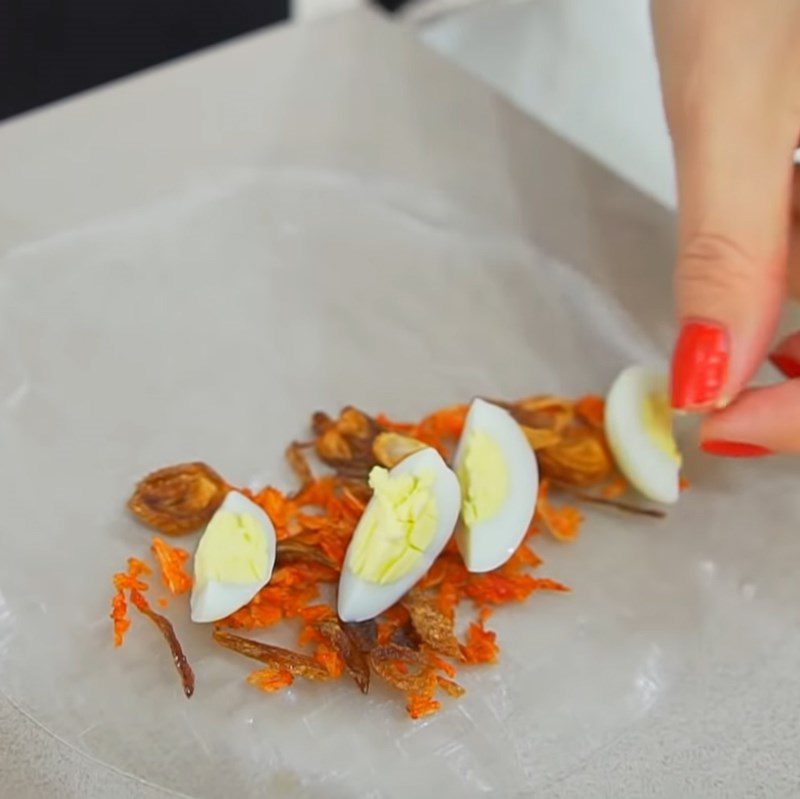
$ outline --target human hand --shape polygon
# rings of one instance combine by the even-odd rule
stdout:
[[[676,292],[678,316],[681,327],[672,362],[672,404],[676,409],[707,412],[701,424],[701,447],[712,454],[750,456],[779,451],[800,452],[800,332],[784,340],[770,358],[789,380],[765,388],[744,388],[766,356],[788,289],[800,298],[800,173],[792,161],[800,134],[800,0],[652,0],[652,13],[665,107],[675,155],[679,202]]]

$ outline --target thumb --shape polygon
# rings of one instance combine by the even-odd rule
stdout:
[[[785,291],[793,149],[798,129],[789,134],[789,125],[775,124],[775,115],[743,111],[739,105],[726,114],[725,105],[712,107],[686,129],[674,133],[679,202],[678,259],[676,275],[676,297],[680,331],[672,362],[672,405],[678,409],[699,410],[723,406],[739,393],[763,359],[776,326]]]
[[[784,293],[789,224],[792,157],[800,128],[797,77],[800,73],[800,54],[795,35],[800,26],[800,7],[787,5],[780,0],[706,0],[696,3],[653,0],[653,19],[665,107],[673,142],[678,186],[678,261],[676,277],[677,312],[681,329],[672,362],[672,402],[676,408],[698,410],[723,405],[737,395],[762,360],[775,326]]]

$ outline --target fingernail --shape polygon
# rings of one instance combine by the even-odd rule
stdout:
[[[673,356],[671,374],[671,399],[673,408],[684,410],[697,410],[706,408],[718,401],[727,376],[729,350],[727,330],[719,324],[699,321],[690,321],[683,323]]]
[[[788,355],[777,353],[773,353],[768,357],[772,364],[785,376],[790,379],[800,377],[800,361]]]
[[[703,451],[709,454],[719,456],[737,458],[761,457],[773,454],[773,452],[767,448],[760,445],[748,443],[722,440],[706,440],[701,442],[700,447]]]

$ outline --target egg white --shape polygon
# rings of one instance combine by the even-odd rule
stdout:
[[[216,513],[225,512],[251,515],[264,531],[267,548],[267,566],[264,577],[260,580],[246,583],[230,583],[211,580],[204,583],[199,583],[196,574],[190,600],[192,621],[201,623],[212,622],[226,617],[248,603],[269,581],[272,575],[276,554],[276,539],[274,527],[270,518],[261,508],[239,492],[230,491]]]
[[[486,572],[497,568],[507,561],[522,541],[533,517],[539,485],[538,465],[534,454],[521,428],[507,410],[480,399],[475,399],[470,408],[454,459],[454,469],[458,473],[472,430],[480,430],[492,438],[501,451],[508,473],[508,493],[502,505],[496,514],[469,527],[462,520],[456,538],[458,546],[467,569],[472,572]]]
[[[643,407],[649,395],[667,393],[667,380],[665,376],[641,366],[632,366],[622,371],[614,382],[606,398],[605,413],[605,428],[606,436],[618,467],[628,481],[645,497],[663,503],[675,503],[679,497],[680,459],[676,460],[659,447],[648,430],[644,420]]]
[[[380,584],[364,580],[352,571],[350,566],[354,549],[351,543],[345,558],[338,589],[338,615],[344,622],[356,622],[374,618],[397,602],[427,571],[441,552],[453,532],[460,508],[461,494],[457,478],[435,449],[427,447],[410,455],[390,470],[390,475],[415,474],[429,470],[434,472],[435,479],[431,490],[436,502],[437,522],[434,538],[409,573],[390,583]],[[371,499],[364,512],[352,540],[358,535],[360,526],[368,520],[375,499]]]

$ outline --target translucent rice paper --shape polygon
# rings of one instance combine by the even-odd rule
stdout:
[[[733,762],[761,751],[787,755],[798,750],[796,666],[800,660],[797,466],[781,459],[739,464],[698,457],[687,444],[686,471],[694,486],[664,522],[591,510],[575,545],[536,544],[546,563],[540,573],[569,583],[572,595],[535,594],[525,605],[503,608],[490,620],[503,648],[499,666],[462,670],[466,696],[416,724],[406,717],[402,698],[379,685],[365,698],[349,680],[321,685],[301,681],[278,695],[263,695],[243,682],[255,664],[211,644],[209,627],[189,624],[186,598],[171,601],[168,611],[198,676],[195,697],[186,701],[159,631],[135,611],[125,647],[114,651],[109,618],[110,576],[132,554],[147,554],[150,535],[125,513],[124,504],[134,482],[153,467],[200,458],[238,485],[290,484],[280,456],[287,441],[305,435],[309,412],[351,404],[405,418],[476,395],[515,397],[529,393],[603,391],[620,368],[634,361],[663,365],[670,328],[668,225],[656,208],[503,106],[494,120],[509,124],[505,152],[524,150],[540,174],[564,176],[544,199],[531,175],[494,165],[495,187],[519,180],[520,225],[500,224],[487,202],[460,196],[435,177],[317,166],[231,166],[162,187],[160,197],[15,246],[0,261],[0,685],[12,701],[69,744],[104,762],[161,786],[201,797],[370,797],[515,795],[602,784],[630,787],[668,757],[685,764],[687,751],[713,757],[715,741],[727,740]],[[295,629],[269,630],[268,641],[293,643]],[[736,778],[757,786],[761,776],[754,769]],[[470,175],[470,154],[453,156]]]

